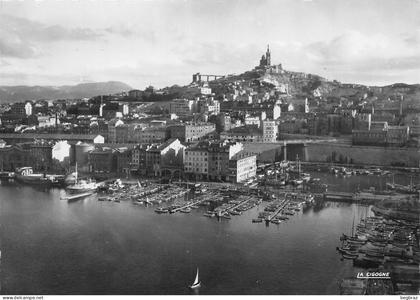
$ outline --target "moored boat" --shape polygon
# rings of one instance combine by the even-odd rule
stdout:
[[[52,185],[52,181],[49,175],[45,174],[37,173],[33,173],[33,171],[32,167],[24,167],[16,169],[15,178],[18,181],[28,184],[39,185],[50,186]]]

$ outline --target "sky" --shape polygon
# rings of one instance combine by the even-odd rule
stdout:
[[[269,43],[273,64],[282,64],[284,69],[318,74],[330,80],[371,85],[384,85],[398,82],[420,83],[420,0],[154,0],[0,0],[0,85],[63,85],[102,81],[123,81],[134,88],[143,89],[150,84],[159,88],[175,84],[183,85],[191,82],[193,73],[224,75],[244,72],[256,66]]]

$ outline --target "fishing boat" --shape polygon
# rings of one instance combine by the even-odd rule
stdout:
[[[199,279],[199,270],[197,267],[197,271],[195,279],[192,285],[188,287],[191,289],[195,289],[200,287],[201,285],[201,283]]]

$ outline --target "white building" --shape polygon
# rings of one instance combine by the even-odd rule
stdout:
[[[275,121],[273,120],[263,120],[262,122],[261,120],[262,134],[263,132],[262,138],[262,142],[276,142],[277,138],[278,128]]]

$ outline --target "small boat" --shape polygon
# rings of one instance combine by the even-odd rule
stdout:
[[[182,209],[179,211],[182,213],[190,213],[191,212],[191,208],[187,208],[189,207]]]
[[[257,219],[252,219],[252,223],[262,223],[263,220],[260,218],[255,218]]]
[[[159,207],[155,209],[155,212],[160,214],[164,213],[168,213],[168,209],[162,208],[163,207]]]
[[[191,289],[195,289],[200,287],[201,286],[201,282],[199,280],[199,270],[197,267],[197,271],[195,279],[192,285],[188,287]]]
[[[359,255],[347,254],[342,254],[342,257],[346,259],[352,259],[352,260],[357,258],[358,256]]]
[[[281,223],[282,222],[278,219],[273,219],[272,221],[271,219],[271,223],[276,224],[277,224],[277,225]]]
[[[241,212],[239,211],[233,210],[229,212],[231,213],[229,214],[236,215],[241,215]]]
[[[336,247],[336,250],[339,251],[339,252],[345,254],[343,253],[347,253],[345,252],[350,250],[350,248],[348,247]]]
[[[213,215],[215,214],[205,213],[204,213],[203,216],[210,217],[210,218],[215,216]]]

